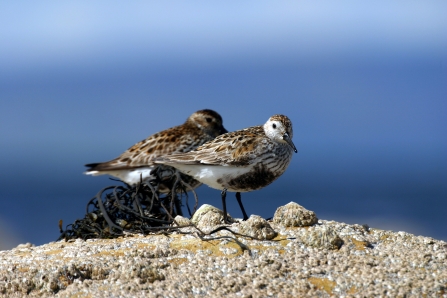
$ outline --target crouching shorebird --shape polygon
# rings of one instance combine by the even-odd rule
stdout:
[[[223,126],[222,118],[216,111],[205,109],[194,113],[181,125],[156,133],[137,143],[131,147],[118,157],[108,162],[87,164],[88,169],[85,174],[94,176],[107,174],[116,177],[130,185],[134,185],[138,183],[142,180],[147,181],[155,178],[151,171],[158,166],[153,163],[155,158],[175,153],[182,153],[190,151],[222,134],[228,132]],[[201,183],[189,177],[181,176],[182,180],[187,181],[192,190],[202,184]],[[158,191],[166,193],[170,190],[164,185],[160,183]]]
[[[221,190],[224,217],[224,221],[228,223],[226,208],[226,191],[236,192],[236,197],[243,214],[244,220],[249,219],[241,202],[241,192],[247,192],[260,189],[270,184],[285,172],[292,158],[293,151],[298,152],[292,141],[293,133],[292,124],[289,118],[283,115],[274,115],[262,126],[255,126],[221,135],[190,152],[156,158],[155,163],[169,165],[205,184],[212,188]]]

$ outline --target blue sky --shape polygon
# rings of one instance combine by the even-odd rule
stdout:
[[[421,2],[377,1],[371,3],[311,1],[276,2],[258,1],[216,3],[171,1],[162,3],[134,2],[30,2],[1,2],[0,8],[0,138],[2,145],[0,207],[0,249],[9,248],[22,242],[42,244],[58,237],[57,221],[62,218],[66,224],[84,216],[86,202],[111,181],[103,177],[89,177],[82,175],[85,163],[104,161],[114,158],[136,142],[156,132],[181,123],[194,111],[205,108],[214,109],[222,115],[226,129],[233,130],[263,123],[273,114],[282,113],[290,117],[294,125],[294,142],[299,150],[284,176],[265,189],[243,195],[247,212],[271,217],[277,207],[292,200],[316,212],[319,217],[352,223],[366,223],[377,228],[400,230],[446,239],[447,177],[446,133],[447,91],[447,4],[442,1]],[[199,189],[200,201],[220,207],[219,193],[204,186]],[[229,201],[229,212],[238,215],[237,203]]]

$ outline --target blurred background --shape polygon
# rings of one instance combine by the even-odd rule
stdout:
[[[320,219],[362,224],[381,229],[400,231],[447,240],[447,22],[445,1],[336,1],[229,1],[212,3],[203,1],[123,2],[117,1],[73,2],[35,1],[22,2],[0,2],[0,249],[9,249],[21,243],[30,242],[37,245],[56,240],[59,236],[58,221],[63,218],[64,226],[84,216],[86,203],[102,188],[116,183],[105,177],[83,176],[84,164],[109,160],[116,157],[133,144],[156,132],[183,123],[190,114],[199,109],[212,108],[222,115],[225,127],[231,131],[264,123],[272,114],[281,113],[290,117],[294,126],[294,142],[299,151],[282,177],[266,188],[241,196],[248,213],[270,218],[279,206],[294,201],[315,212]],[[207,203],[221,208],[220,192],[203,186],[198,189],[200,204]],[[227,200],[230,214],[242,217],[234,195],[230,194]]]

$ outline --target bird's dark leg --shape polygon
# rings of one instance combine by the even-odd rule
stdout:
[[[248,219],[248,217],[245,210],[241,200],[241,196],[240,192],[237,192],[236,194],[236,198],[243,214],[243,219],[244,221]]]
[[[229,223],[227,216],[226,205],[226,193],[227,189],[224,188],[221,193],[221,194],[223,209],[224,223]]]

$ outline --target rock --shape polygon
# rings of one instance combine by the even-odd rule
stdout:
[[[309,226],[313,225],[318,222],[318,218],[317,218],[315,213],[306,209],[298,204],[294,202],[290,202],[284,206],[279,207],[276,211],[274,215],[273,221],[274,223],[282,225],[286,227],[300,227]]]
[[[187,228],[167,234],[147,235],[134,235],[113,239],[96,239],[54,242],[38,246],[25,244],[8,251],[0,251],[0,297],[191,297],[195,296],[212,297],[380,297],[445,297],[447,292],[447,242],[402,232],[392,232],[320,219],[318,224],[308,227],[286,227],[281,224],[267,223],[279,234],[271,240],[258,241],[232,234],[229,230],[241,231],[247,227],[263,237],[269,230],[265,221],[253,215],[249,220],[231,226],[224,230],[199,238],[196,229]]]
[[[175,226],[181,227],[190,226],[192,223],[189,219],[179,215],[178,215],[173,219],[175,220],[174,225]]]
[[[307,233],[306,236],[301,238],[304,243],[309,246],[318,248],[334,250],[334,249],[338,249],[342,246],[343,241],[338,235],[335,230],[330,227],[321,226],[323,227],[316,227]]]
[[[21,249],[25,248],[29,248],[34,247],[34,245],[30,243],[26,243],[24,244],[20,244],[15,248]]]
[[[203,204],[194,214],[191,220],[191,222],[195,224],[199,229],[211,230],[221,225],[225,224],[223,220],[223,211],[213,206],[207,204]],[[228,215],[229,222],[234,220]]]
[[[253,237],[260,240],[269,240],[274,238],[277,234],[266,220],[259,216],[255,215],[251,215],[249,219],[245,221],[240,222],[239,233]]]

